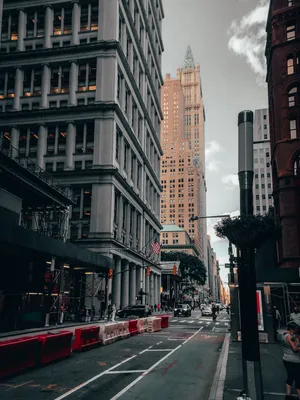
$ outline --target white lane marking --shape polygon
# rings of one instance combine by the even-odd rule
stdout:
[[[143,373],[147,371],[145,370],[132,370],[116,371],[115,370],[113,371],[108,372],[105,374],[123,374],[138,373]]]
[[[213,332],[215,329],[215,327],[213,327],[212,330]]]
[[[201,328],[197,331],[189,338],[182,344],[181,344],[174,349],[169,353],[167,354],[157,362],[153,365],[144,373],[132,382],[122,390],[109,400],[116,400],[131,389],[134,386],[142,379],[154,369],[179,349],[186,343],[199,333],[202,328]]]
[[[216,322],[216,325],[219,325],[220,323],[221,322]]]
[[[154,346],[152,345],[142,351],[138,353],[141,354],[142,354],[146,352]]]
[[[200,324],[201,324],[204,322],[202,321],[197,322]]]
[[[185,320],[183,320],[178,322],[183,323],[188,322]]]
[[[175,319],[173,320],[169,321],[171,322],[177,322],[179,320]]]
[[[225,326],[228,326],[228,323],[225,323]]]
[[[206,325],[210,325],[211,323],[212,322],[207,322]]]
[[[131,360],[137,356],[135,355],[132,356],[110,368],[104,371],[90,379],[86,381],[60,396],[54,399],[55,400],[61,400],[67,397],[76,392],[82,388],[86,386],[90,383],[96,380],[102,376],[115,369],[127,362]]]
[[[192,324],[190,323],[195,323],[195,321],[193,320],[187,322],[189,323]]]
[[[164,342],[162,341],[159,342],[155,344],[158,345]]]
[[[169,341],[183,341],[186,339],[180,338],[168,338]]]
[[[183,345],[189,341],[191,339],[205,327],[202,326],[198,331],[189,338],[184,341],[182,345]]]
[[[146,351],[150,352],[162,352],[171,351],[174,349],[150,349]]]

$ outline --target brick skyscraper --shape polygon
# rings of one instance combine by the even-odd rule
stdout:
[[[300,263],[300,116],[299,112],[300,100],[299,94],[300,86],[300,3],[294,0],[271,0],[267,26],[267,41],[266,54],[268,71],[267,76],[269,100],[269,114],[270,132],[274,203],[277,220],[282,226],[282,236],[278,246],[278,257],[279,265],[284,268],[299,267]]]
[[[164,189],[161,202],[161,223],[166,224],[175,224],[185,229],[194,241],[201,258],[207,267],[207,245],[206,220],[201,220],[194,222],[189,222],[190,217],[197,215],[206,216],[205,154],[204,135],[204,124],[205,120],[200,79],[200,67],[195,65],[190,47],[188,49],[184,69],[177,69],[177,78],[173,79],[167,74],[162,92],[162,104],[164,116],[161,134],[161,141],[164,153],[161,165],[161,182]]]

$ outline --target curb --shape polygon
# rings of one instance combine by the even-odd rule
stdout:
[[[217,366],[213,381],[208,400],[223,400],[225,382],[227,365],[229,349],[230,337],[230,333],[227,333],[225,336]]]

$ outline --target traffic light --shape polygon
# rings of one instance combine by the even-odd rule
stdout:
[[[112,279],[113,275],[113,271],[110,267],[108,275],[109,280],[110,279]]]
[[[147,267],[147,276],[150,276],[151,270],[151,268],[149,267]]]
[[[177,268],[175,264],[174,263],[173,270],[173,275],[176,275],[177,273]]]

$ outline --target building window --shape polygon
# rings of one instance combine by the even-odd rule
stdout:
[[[119,163],[120,161],[120,157],[121,145],[121,141],[122,135],[120,131],[118,130],[117,129],[116,136],[116,159]]]
[[[287,60],[287,75],[289,75],[294,74],[294,59],[293,55],[288,55]]]
[[[296,101],[297,87],[293,87],[288,93],[288,106],[290,107],[294,107],[296,105]]]
[[[44,11],[40,11],[38,12],[32,12],[27,14],[26,34],[26,38],[41,37],[45,36],[44,35],[45,20],[45,16]]]
[[[290,120],[290,138],[293,139],[297,138],[297,125],[296,120]]]
[[[87,64],[81,64],[79,67],[79,74],[78,81],[79,91],[83,92],[88,90],[91,91],[95,91],[96,89],[96,80],[97,62],[96,60],[92,60]]]
[[[53,34],[55,35],[70,34],[72,31],[72,8],[61,8],[63,9],[56,10],[54,11],[53,30]]]
[[[81,8],[80,29],[81,32],[90,31],[97,31],[98,29],[98,5],[93,5],[93,6],[90,4],[86,5],[82,5]]]
[[[300,155],[298,155],[296,160],[294,162],[294,175],[296,176],[300,176]]]
[[[287,25],[286,30],[287,39],[288,41],[290,40],[294,40],[295,38],[295,30],[296,28],[294,23],[292,24]]]

